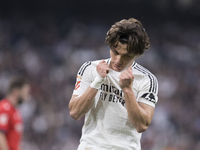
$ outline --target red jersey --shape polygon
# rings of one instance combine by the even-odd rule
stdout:
[[[23,124],[21,116],[19,112],[8,100],[4,99],[0,101],[0,130],[5,133],[9,148],[11,149],[9,150],[19,150],[19,146],[22,134],[23,128]]]

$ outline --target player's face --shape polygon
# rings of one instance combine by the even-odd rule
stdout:
[[[119,72],[128,67],[132,65],[132,64],[135,59],[135,55],[133,54],[128,53],[127,48],[127,44],[123,44],[119,42],[117,47],[115,48],[110,49],[110,53],[111,57],[110,67],[111,69]]]
[[[29,99],[30,97],[30,85],[26,84],[21,88],[20,93],[18,99],[18,103],[21,103]]]

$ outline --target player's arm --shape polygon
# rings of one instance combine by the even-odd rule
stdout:
[[[139,133],[146,131],[151,122],[154,112],[154,108],[151,106],[144,103],[138,102],[137,101],[133,91],[132,88],[124,88],[123,90],[126,104],[127,108],[127,110],[130,121]]]
[[[127,110],[129,119],[132,124],[136,129],[139,133],[146,131],[151,122],[154,112],[154,107],[151,106],[144,103],[138,102],[137,101],[134,93],[132,89],[132,85],[134,78],[134,76],[132,72],[132,68],[130,67],[129,69],[125,71],[120,74],[120,80],[119,82],[124,94]]]
[[[3,150],[9,150],[8,144],[6,138],[5,133],[2,131],[0,131],[0,149]]]
[[[73,119],[78,120],[87,113],[92,106],[94,102],[94,99],[96,95],[98,90],[90,87],[90,85],[85,92],[80,96],[76,95],[73,95],[69,103],[70,114],[72,118],[75,118]]]
[[[92,106],[94,102],[95,97],[101,84],[106,76],[106,75],[109,71],[109,67],[107,63],[103,60],[97,65],[96,69],[99,75],[95,79],[85,91],[84,93],[78,96],[79,95],[73,95],[69,103],[70,114],[72,118],[74,118],[76,120],[80,119],[83,116],[89,111]]]

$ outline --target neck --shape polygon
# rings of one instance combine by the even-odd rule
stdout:
[[[13,97],[15,96],[9,95],[6,97],[13,106],[16,106],[17,104],[17,98]]]

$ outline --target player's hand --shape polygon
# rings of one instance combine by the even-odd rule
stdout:
[[[132,67],[130,66],[129,68],[121,73],[119,77],[119,84],[122,90],[125,88],[131,88],[134,80],[134,76],[132,72]]]
[[[107,63],[105,62],[107,61],[101,60],[99,64],[97,65],[96,69],[99,75],[103,78],[107,77],[106,76],[109,72],[109,67]]]

